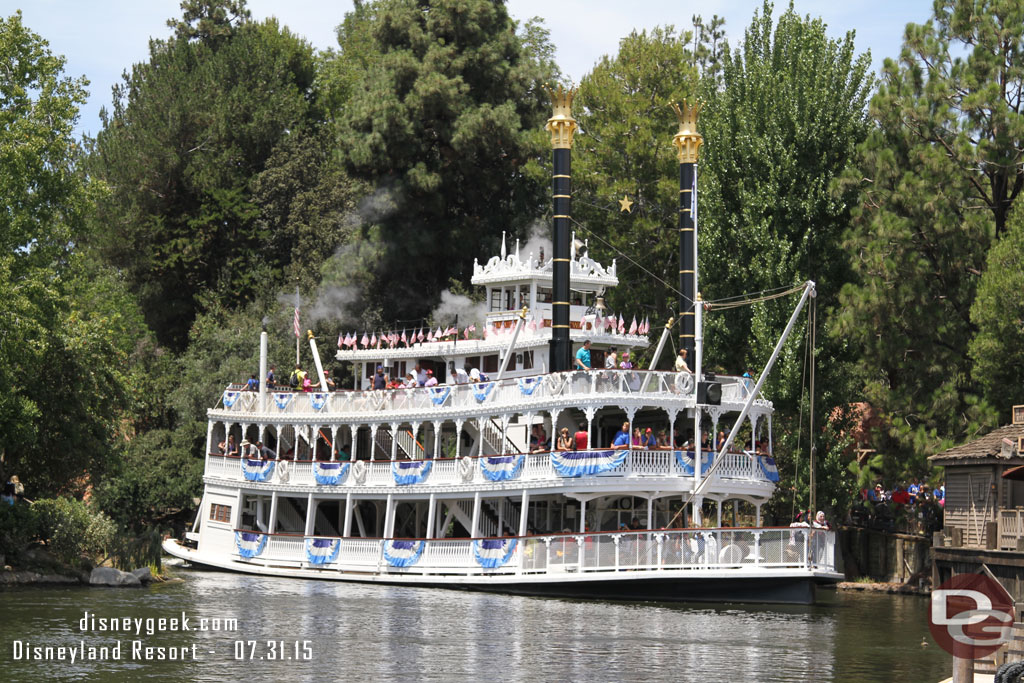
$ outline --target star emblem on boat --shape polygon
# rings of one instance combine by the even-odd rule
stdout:
[[[628,195],[624,195],[622,199],[617,201],[620,205],[620,212],[631,213],[631,208],[634,202],[628,198]]]

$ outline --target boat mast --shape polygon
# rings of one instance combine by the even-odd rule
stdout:
[[[697,121],[700,105],[696,102],[690,107],[684,99],[682,106],[674,102],[672,106],[679,123],[679,130],[673,138],[673,144],[677,149],[680,183],[678,219],[679,241],[679,315],[681,323],[679,338],[680,349],[686,349],[689,362],[693,364],[695,397],[701,376],[702,349],[703,341],[701,315],[695,304],[699,298],[697,291],[697,226],[696,222],[697,196],[697,159],[704,138],[697,132]],[[695,404],[694,415],[694,494],[701,489],[701,408]],[[700,527],[702,498],[697,496],[693,501],[693,524]]]
[[[551,142],[553,150],[553,259],[552,336],[549,349],[549,372],[560,372],[571,370],[572,347],[570,336],[570,228],[571,206],[571,149],[577,124],[570,111],[576,89],[559,87],[555,89],[546,89],[552,101],[553,114],[544,128],[551,133]]]

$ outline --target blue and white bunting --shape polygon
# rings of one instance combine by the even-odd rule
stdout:
[[[327,393],[310,393],[310,405],[314,411],[321,411],[326,404],[329,396]]]
[[[482,539],[473,541],[472,546],[475,559],[482,568],[493,569],[503,566],[512,558],[516,548],[517,540],[513,538],[505,539]]]
[[[609,450],[605,451],[556,451],[551,454],[552,464],[558,474],[563,477],[578,477],[597,474],[614,469],[622,464],[626,458],[627,450]]]
[[[517,381],[518,387],[522,394],[528,396],[532,395],[540,383],[540,378],[534,377],[529,377],[525,378],[519,378]]]
[[[236,545],[240,556],[244,558],[251,558],[260,555],[263,551],[267,542],[267,535],[256,532],[250,532],[236,531],[235,534]]]
[[[486,479],[490,481],[504,481],[516,478],[520,473],[525,459],[525,455],[522,454],[518,455],[490,456],[479,458],[481,470]]]
[[[324,565],[329,564],[335,561],[339,555],[340,545],[339,539],[306,538],[305,543],[305,550],[307,559],[311,564],[318,565]]]
[[[758,459],[761,469],[767,479],[772,482],[780,482],[780,475],[773,457],[769,456],[760,456]]]
[[[430,387],[430,398],[433,405],[438,406],[442,405],[448,398],[451,392],[451,386],[443,386],[441,387]]]
[[[392,540],[390,541],[385,541],[383,549],[383,556],[390,566],[397,567],[408,567],[414,565],[420,558],[425,547],[425,541],[421,541]]]
[[[494,383],[490,382],[485,383],[477,383],[472,385],[473,394],[478,402],[482,402],[487,399],[494,387]]]
[[[674,454],[677,463],[683,471],[684,475],[691,476],[694,474],[694,465],[693,467],[694,456],[691,451],[680,451],[676,450]],[[714,461],[714,453],[704,451],[701,455],[701,474],[702,476],[708,473]]]
[[[230,408],[234,406],[241,394],[241,392],[237,391],[224,391],[223,396],[223,403],[226,408]]]
[[[396,484],[400,486],[411,485],[422,483],[426,479],[430,472],[432,467],[432,460],[417,460],[413,461],[392,461],[392,473]]]
[[[294,393],[292,392],[281,392],[279,393],[274,393],[273,396],[275,404],[279,410],[284,411],[292,400]]]
[[[242,473],[247,481],[266,482],[272,477],[275,467],[276,461],[272,460],[265,460],[246,458],[244,457],[240,459]]]
[[[332,486],[338,485],[348,472],[350,467],[350,463],[334,462],[327,462],[315,461],[313,467],[314,477],[317,484]]]

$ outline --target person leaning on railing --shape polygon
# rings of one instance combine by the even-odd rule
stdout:
[[[689,367],[686,360],[687,356],[687,350],[682,347],[679,351],[674,364],[674,370],[677,372],[692,372]]]

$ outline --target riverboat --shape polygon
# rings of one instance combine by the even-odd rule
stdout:
[[[824,529],[761,526],[761,512],[780,479],[771,454],[773,406],[761,393],[761,385],[814,286],[809,282],[760,379],[702,373],[702,310],[696,290],[696,231],[689,205],[696,200],[694,174],[696,108],[677,108],[681,170],[680,233],[682,261],[681,343],[696,363],[691,373],[654,370],[673,325],[663,328],[649,370],[603,366],[606,353],[649,348],[649,336],[604,311],[602,293],[618,284],[615,264],[599,264],[568,231],[572,91],[557,91],[549,127],[554,147],[554,235],[552,257],[506,249],[473,269],[472,284],[486,289],[485,338],[463,339],[455,332],[374,344],[343,343],[334,361],[352,364],[352,389],[302,392],[267,385],[267,332],[262,333],[259,391],[231,385],[208,415],[203,496],[195,522],[184,540],[165,540],[164,550],[195,565],[262,575],[584,598],[809,604],[818,601],[838,580],[834,532]],[[373,389],[377,369],[393,376],[430,372],[438,384],[396,389]],[[730,424],[729,436],[713,450],[701,448],[702,430],[717,435],[720,424]],[[592,369],[573,369],[573,351],[589,339]],[[667,433],[660,445],[632,441],[634,428]],[[320,387],[328,387],[315,338],[308,333]],[[564,429],[580,438],[570,449],[556,448],[556,437]],[[736,512],[742,502],[754,526],[740,526]],[[616,430],[628,432],[613,449]],[[704,517],[714,507],[714,523]]]

